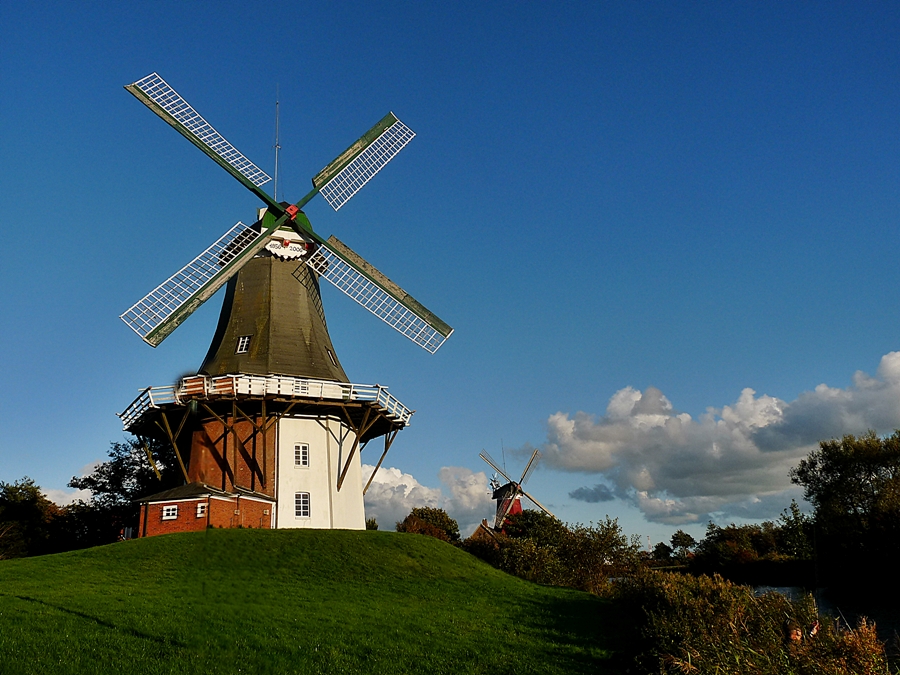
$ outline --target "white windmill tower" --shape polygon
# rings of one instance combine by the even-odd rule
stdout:
[[[391,113],[312,178],[313,189],[297,203],[278,202],[260,188],[271,179],[238,151],[155,72],[125,88],[262,200],[260,220],[249,226],[239,222],[198,256],[120,316],[145,341],[155,347],[224,284],[227,288],[218,327],[199,372],[171,386],[147,388],[121,415],[126,429],[140,438],[157,437],[172,444],[186,485],[143,499],[141,531],[144,535],[213,526],[364,528],[364,517],[360,453],[372,439],[384,438],[384,448],[375,466],[379,468],[397,433],[407,425],[413,412],[380,386],[351,384],[338,360],[328,332],[318,284],[323,278],[431,354],[453,333],[451,328],[335,237],[325,239],[315,232],[301,208],[319,192],[336,211],[392,159],[415,135]]]

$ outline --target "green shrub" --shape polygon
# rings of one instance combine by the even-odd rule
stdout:
[[[573,527],[565,541],[559,548],[559,555],[566,567],[569,581],[566,585],[598,595],[604,594],[609,590],[612,579],[633,573],[641,566],[640,555],[641,546],[637,537],[630,539],[623,533],[616,519],[607,517],[605,521],[587,526],[579,524]]]
[[[526,510],[512,517],[506,527],[507,534],[498,534],[493,542],[468,540],[464,546],[466,550],[505,572],[537,583],[575,588],[599,595],[606,593],[610,587],[610,579],[634,571],[640,564],[640,544],[623,534],[617,520],[609,518],[595,525],[579,525],[569,528],[554,518]]]
[[[530,539],[541,546],[559,546],[564,542],[569,533],[569,529],[558,519],[541,511],[526,509],[518,513],[510,514],[504,524],[504,531],[507,536],[516,539]]]
[[[807,637],[799,644],[786,641],[783,630],[784,622],[792,619],[807,628],[818,620],[816,607],[811,595],[793,602],[776,592],[756,597],[751,587],[735,585],[717,576],[692,576],[646,570],[617,583],[618,594],[625,608],[629,608],[640,627],[641,643],[637,660],[642,672],[668,674],[722,675],[752,673],[762,675],[889,675],[883,644],[878,641],[874,626],[863,621],[856,629],[840,628],[835,621],[824,621],[815,636]]]
[[[568,585],[565,567],[555,548],[548,546],[542,546],[530,539],[520,539],[504,538],[499,549],[498,568],[511,574],[530,581],[546,585],[564,586]]]
[[[450,541],[446,531],[414,515],[410,514],[403,521],[396,523],[396,531],[406,533],[419,534],[433,537],[446,542]]]

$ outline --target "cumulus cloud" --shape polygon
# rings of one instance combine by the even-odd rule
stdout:
[[[445,494],[441,488],[430,488],[418,482],[413,476],[398,469],[381,467],[376,474],[365,497],[366,516],[375,517],[383,529],[392,529],[395,523],[405,518],[414,507],[444,508],[450,516],[458,521],[462,535],[466,536],[474,530],[483,518],[489,517],[494,512],[494,505],[490,497],[487,478],[484,472],[475,472],[463,467],[442,467],[437,476],[449,494]],[[364,484],[372,474],[374,466],[364,464],[362,468]]]
[[[411,474],[403,473],[400,469],[380,467],[365,496],[366,517],[376,518],[383,529],[391,529],[395,523],[405,518],[413,507],[439,507],[444,498],[440,489],[430,488],[419,483]],[[374,466],[363,464],[362,471],[364,485],[373,472]]]
[[[596,484],[593,488],[583,487],[577,489],[569,493],[569,497],[573,499],[590,503],[597,503],[615,500],[615,496],[612,491],[608,486],[601,484]]]
[[[73,490],[68,490],[52,488],[42,490],[45,497],[59,506],[66,506],[71,504],[78,500],[89,501],[92,495],[90,491],[85,489]]]
[[[900,426],[900,351],[884,355],[875,377],[857,371],[849,388],[838,389],[823,384],[789,402],[744,389],[733,404],[711,409],[697,418],[677,411],[662,392],[651,386],[642,392],[629,386],[612,395],[604,415],[555,413],[548,419],[548,441],[541,447],[548,465],[560,470],[601,474],[610,486],[582,487],[569,494],[571,498],[592,501],[608,494],[633,502],[649,520],[669,524],[700,522],[715,517],[776,517],[792,498],[800,495],[799,489],[789,483],[788,471],[823,439],[868,431],[888,432]]]
[[[466,536],[472,532],[483,519],[491,517],[495,511],[495,504],[491,498],[491,491],[488,485],[488,478],[483,471],[475,472],[463,467],[443,467],[439,472],[439,478],[450,494],[445,499],[443,506],[450,516],[457,520],[462,534]]]

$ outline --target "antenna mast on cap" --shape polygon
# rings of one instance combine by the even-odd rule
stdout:
[[[278,201],[278,184],[279,162],[279,152],[280,148],[279,139],[279,95],[278,86],[276,83],[275,125],[275,143],[274,147],[275,151],[274,182],[273,186],[274,192],[274,200]]]

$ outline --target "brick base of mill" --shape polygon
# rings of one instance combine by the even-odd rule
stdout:
[[[274,525],[275,500],[267,495],[238,489],[233,492],[226,492],[199,482],[195,482],[142,498],[137,502],[141,504],[140,514],[139,537],[153,536],[175,532],[195,531],[210,528],[252,528],[271,529]]]

